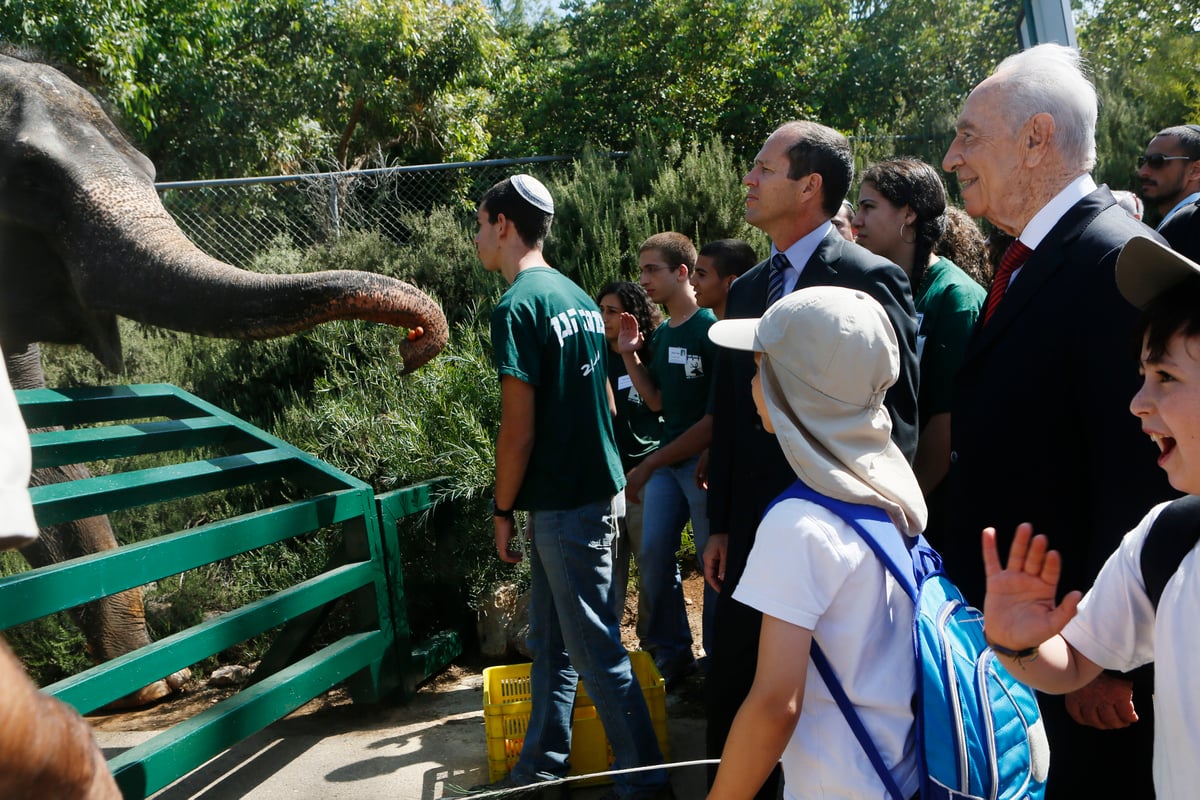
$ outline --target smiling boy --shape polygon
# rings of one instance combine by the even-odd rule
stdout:
[[[1200,635],[1195,622],[1200,612],[1200,559],[1194,545],[1165,584],[1156,608],[1144,580],[1143,546],[1168,502],[1151,509],[1104,565],[1086,596],[1075,590],[1054,603],[1063,564],[1059,553],[1047,550],[1048,540],[1025,523],[1018,528],[1005,568],[1001,568],[994,529],[986,529],[982,538],[988,590],[984,605],[986,634],[1014,677],[1047,693],[1065,693],[1089,682],[1105,669],[1129,670],[1153,662],[1155,673],[1154,785],[1159,800],[1193,797],[1200,780],[1200,732],[1194,722],[1200,718],[1200,681],[1195,677]],[[1165,472],[1172,487],[1191,496],[1200,495],[1200,266],[1149,238],[1134,238],[1125,246],[1117,262],[1117,284],[1126,298],[1144,310],[1140,325],[1142,385],[1129,407],[1159,451],[1158,464]],[[1131,704],[1118,712],[1121,722],[1138,718]]]

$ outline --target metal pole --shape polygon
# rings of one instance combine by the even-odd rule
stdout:
[[[340,216],[338,196],[337,178],[331,174],[329,180],[329,208],[334,236],[340,240]]]

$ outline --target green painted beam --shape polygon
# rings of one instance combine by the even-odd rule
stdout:
[[[297,461],[305,464],[313,471],[302,485],[316,491],[327,491],[332,488],[348,485],[367,488],[368,484],[343,472],[282,440],[234,416],[197,396],[169,384],[149,384],[87,388],[18,390],[16,394],[27,423],[31,427],[43,427],[159,417],[179,419],[210,416],[223,420],[269,448],[292,453]]]
[[[145,419],[157,417],[181,418],[204,415],[180,389],[166,384],[121,386],[18,390],[17,395],[26,424],[32,428],[60,425],[75,425],[123,419]]]
[[[42,526],[57,524],[94,515],[245,485],[265,480],[292,476],[305,466],[296,460],[294,452],[272,449],[174,465],[104,475],[63,483],[32,487],[30,493],[38,523]]]
[[[383,637],[378,631],[345,637],[282,671],[110,760],[109,765],[125,798],[142,798],[173,782],[218,754],[301,706],[306,702],[379,659],[383,649]]]
[[[377,495],[380,535],[387,580],[387,594],[395,638],[395,654],[398,664],[395,673],[381,675],[380,690],[383,695],[390,695],[398,690],[404,698],[410,696],[417,686],[432,670],[430,660],[422,650],[413,646],[402,563],[403,549],[397,533],[397,523],[401,519],[432,508],[436,501],[436,489],[449,482],[449,478],[441,477]],[[442,666],[455,656],[451,655]]]
[[[248,450],[259,441],[221,418],[202,417],[123,425],[39,432],[30,434],[34,468],[57,466],[152,453],[191,449],[204,446],[242,446]]]
[[[376,500],[384,516],[396,520],[409,516],[432,507],[434,503],[433,490],[448,478],[437,478],[431,480],[376,495]]]
[[[442,630],[431,635],[412,648],[404,680],[404,692],[407,697],[413,694],[420,683],[440,672],[455,658],[462,653],[462,641],[459,632],[451,630]]]
[[[81,713],[88,713],[167,675],[278,626],[290,619],[331,602],[363,586],[372,585],[380,568],[371,562],[359,562],[335,569],[183,631],[46,687],[42,691],[72,705]]]
[[[370,496],[361,490],[345,489],[336,492],[215,522],[108,551],[0,578],[0,629],[4,629],[102,597],[360,516]]]

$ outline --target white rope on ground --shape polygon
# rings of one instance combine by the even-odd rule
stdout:
[[[453,794],[442,793],[444,798],[469,796],[474,800],[486,800],[490,798],[514,798],[537,791],[542,791],[551,787],[598,778],[664,769],[674,769],[686,767],[715,765],[721,763],[719,759],[702,759],[642,766],[577,775],[545,781],[541,781],[525,786],[481,792],[474,792],[470,789],[446,782],[445,789],[457,793]]]

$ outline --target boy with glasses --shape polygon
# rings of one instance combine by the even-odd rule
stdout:
[[[707,496],[693,481],[699,455],[711,443],[711,418],[706,415],[716,347],[708,338],[708,329],[717,320],[711,310],[699,306],[690,279],[699,258],[695,246],[684,234],[667,231],[647,238],[639,250],[640,281],[651,301],[664,305],[670,318],[655,330],[649,367],[643,363],[644,335],[632,314],[622,314],[618,346],[634,386],[650,408],[661,412],[664,422],[660,448],[627,473],[626,501],[644,503],[642,543],[639,564],[642,580],[641,589],[649,604],[647,635],[657,666],[670,688],[696,668],[677,558],[682,530],[690,517],[697,554],[702,553],[708,539]],[[712,603],[706,601],[704,617],[711,621]]]

